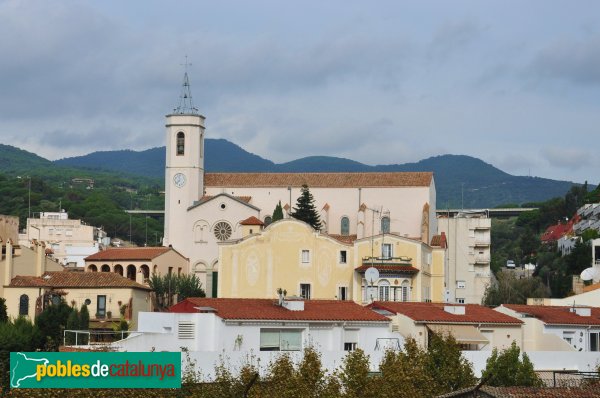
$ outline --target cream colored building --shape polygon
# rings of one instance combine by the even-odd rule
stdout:
[[[62,211],[60,212],[43,212],[39,214],[39,218],[28,218],[26,228],[24,233],[19,235],[19,243],[21,246],[30,247],[33,240],[45,242],[48,250],[48,254],[65,266],[69,265],[74,267],[83,265],[83,257],[96,252],[100,249],[100,243],[97,238],[104,232],[92,226],[86,225],[79,220],[69,219],[67,212]],[[78,256],[74,255],[78,253],[86,253]]]
[[[193,107],[188,77],[186,72],[180,103],[173,113],[166,116],[165,223],[163,245],[171,245],[189,259],[193,272],[197,273],[206,287],[208,296],[216,297],[220,265],[218,243],[243,238],[241,221],[254,217],[268,225],[276,205],[281,201],[286,217],[300,195],[303,183],[308,185],[323,222],[322,231],[330,235],[352,236],[359,239],[384,233],[430,242],[437,229],[435,213],[436,194],[433,174],[428,172],[402,173],[205,173],[204,166],[204,117]]]
[[[441,300],[443,292],[443,274],[444,248],[430,246],[418,240],[388,234],[359,239],[326,234],[313,229],[307,224],[292,218],[278,221],[269,225],[264,231],[247,235],[241,239],[225,241],[219,244],[220,274],[218,290],[220,297],[233,298],[276,298],[278,288],[286,290],[288,295],[314,299],[329,299],[352,300],[363,304],[382,297],[388,300],[404,301]],[[364,278],[365,270],[371,267],[379,269],[379,277],[370,287]]]
[[[520,349],[523,349],[522,327],[523,323],[521,319],[503,314],[486,307],[474,304],[424,303],[375,302],[368,307],[379,313],[388,316],[392,321],[392,330],[398,332],[405,338],[411,337],[425,349],[428,345],[432,334],[452,334],[463,350],[478,351],[488,351],[496,348],[500,350],[508,348],[514,341]]]
[[[150,288],[113,273],[95,273],[62,271],[58,272],[46,272],[40,276],[15,276],[9,285],[4,289],[8,313],[11,318],[22,316],[33,318],[56,299],[61,297],[69,304],[79,308],[86,303],[90,314],[90,322],[91,328],[102,329],[112,329],[112,322],[117,322],[121,316],[120,311],[122,306],[126,305],[125,317],[131,322],[130,328],[135,329],[137,325],[137,314],[141,311],[151,311],[151,305]]]
[[[151,274],[158,274],[165,275],[169,273],[178,274],[185,274],[189,273],[189,261],[178,252],[172,248],[166,247],[134,247],[130,248],[111,248],[99,252],[85,258],[85,272],[114,273],[141,284],[147,284]]]
[[[438,231],[445,234],[448,244],[445,285],[446,283],[446,302],[481,304],[486,289],[490,283],[490,268],[491,256],[490,252],[491,238],[491,220],[488,216],[486,211],[466,211],[448,216],[439,215],[438,220]]]

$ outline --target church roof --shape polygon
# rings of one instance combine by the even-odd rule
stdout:
[[[238,202],[255,210],[260,210],[259,208],[249,203],[251,200],[251,196],[236,196],[230,195],[226,193],[221,193],[214,196],[205,195],[198,201],[188,208],[188,210],[195,208],[213,200],[220,197],[226,197],[234,201]]]
[[[205,186],[210,187],[299,187],[305,184],[311,187],[335,187],[339,188],[352,187],[427,187],[432,183],[433,172],[366,172],[362,173],[205,173]]]

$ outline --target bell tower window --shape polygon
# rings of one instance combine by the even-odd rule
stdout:
[[[177,135],[176,154],[179,156],[184,155],[185,143],[185,136],[183,132],[179,132]]]

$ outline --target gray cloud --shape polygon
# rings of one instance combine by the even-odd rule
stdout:
[[[554,167],[572,170],[576,170],[590,166],[590,160],[592,154],[587,150],[576,148],[545,147],[540,150],[541,156]]]

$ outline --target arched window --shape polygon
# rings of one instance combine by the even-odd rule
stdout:
[[[127,273],[127,278],[133,281],[137,280],[136,279],[136,268],[133,264],[129,264],[126,269]]]
[[[29,311],[29,299],[28,295],[24,294],[20,296],[19,305],[19,316],[27,316]]]
[[[410,286],[408,281],[406,280],[404,281],[403,281],[401,285],[402,293],[402,301],[406,302],[410,300]]]
[[[379,289],[379,300],[382,301],[389,301],[389,295],[390,285],[389,281],[385,280],[381,280],[378,285]]]
[[[96,265],[92,264],[88,266],[88,272],[97,272],[97,268]]]
[[[110,272],[110,266],[107,264],[103,264],[101,267],[101,272]]]
[[[176,152],[177,155],[184,155],[185,145],[185,136],[183,132],[179,132],[177,135]]]
[[[344,216],[344,217],[341,218],[341,235],[346,236],[350,235],[349,234],[349,218]]]
[[[115,273],[120,275],[123,276],[123,269],[122,265],[118,264],[116,266],[115,264],[114,271]]]
[[[271,224],[272,222],[272,217],[270,216],[266,216],[264,219],[264,223],[265,227]]]
[[[386,233],[390,233],[390,218],[386,216],[385,216],[381,218],[381,232],[385,234]]]
[[[144,264],[140,267],[140,269],[143,275],[143,279],[145,283],[146,282],[149,280],[150,272],[148,265]]]

